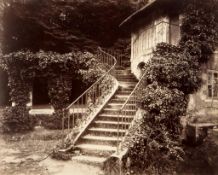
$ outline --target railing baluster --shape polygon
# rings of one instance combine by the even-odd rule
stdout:
[[[75,109],[74,111],[75,108],[73,106],[72,113],[72,117],[73,115],[72,122],[72,128],[76,127],[75,126],[74,123],[75,125],[74,121],[75,123]]]
[[[70,129],[70,116],[68,116],[67,119],[67,126],[69,132]]]
[[[100,101],[105,100],[105,89],[102,88],[101,83],[106,83],[103,81],[108,79],[108,76],[112,76],[114,72],[115,67],[117,63],[117,61],[114,56],[111,55],[105,52],[99,48],[97,52],[96,51],[97,59],[97,60],[104,64],[98,64],[104,69],[106,69],[104,74],[74,101],[63,111],[68,111],[62,119],[62,125],[63,135],[65,127],[67,127],[68,131],[75,128],[77,122],[79,118],[81,124],[86,124],[84,123],[88,120],[86,118],[93,114],[93,110],[96,110],[96,106],[100,105]],[[113,86],[110,90],[111,90],[115,89],[114,88]],[[73,144],[75,144],[75,140],[74,139]],[[73,114],[70,114],[70,110],[71,112]],[[94,109],[89,109],[89,108],[93,108]],[[89,110],[91,110],[91,114],[90,112]],[[65,123],[66,121],[67,119],[67,123]]]
[[[117,152],[119,155],[119,140],[120,126],[120,118],[122,117],[122,113],[121,112],[123,111],[119,111],[118,117],[117,120],[118,124],[117,125]]]
[[[136,106],[137,102],[136,93],[140,86],[143,81],[143,77],[145,76],[146,72],[142,75],[142,76],[139,81],[136,85],[131,93],[128,97],[127,99],[122,106],[120,110],[121,118],[122,127],[120,128],[124,129],[124,130],[126,134],[130,126],[126,124],[129,123],[130,118],[128,117],[132,115],[132,113],[135,115],[133,112],[135,111],[136,114],[137,111],[136,112],[137,107]],[[119,154],[122,149],[122,140],[119,145],[118,143],[117,146],[117,154]],[[119,126],[118,129],[118,137],[117,141],[119,142]],[[120,122],[118,119],[118,127],[120,123]],[[121,150],[118,149],[121,148]],[[128,106],[129,105],[131,106]],[[123,138],[124,140],[124,137]]]
[[[65,128],[64,127],[64,121],[65,123],[64,119],[65,121],[65,116],[63,116],[62,119],[62,133],[63,135],[64,136],[64,132]],[[61,137],[63,138],[62,141],[64,141],[64,138],[65,137]]]

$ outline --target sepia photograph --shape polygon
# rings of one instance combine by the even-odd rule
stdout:
[[[218,175],[218,0],[0,0],[0,175]]]

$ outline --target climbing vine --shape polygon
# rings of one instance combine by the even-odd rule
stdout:
[[[180,123],[180,118],[185,115],[189,99],[189,95],[197,91],[201,86],[201,65],[209,60],[215,48],[216,37],[216,27],[213,1],[197,0],[199,1],[188,1],[184,3],[183,13],[184,17],[181,29],[181,40],[178,47],[163,43],[158,44],[153,57],[145,66],[145,72],[144,85],[138,93],[139,107],[147,111],[142,120],[138,123],[138,127],[133,127],[127,140],[127,144],[130,149],[129,155],[131,158],[133,167],[135,166],[149,174],[172,174],[176,169],[176,163],[184,159],[184,152],[180,137],[182,127]]]
[[[89,83],[94,82],[101,74],[102,70],[98,67],[98,63],[95,59],[94,55],[90,53],[75,52],[75,53],[60,54],[51,52],[47,52],[41,51],[36,53],[19,51],[17,52],[8,54],[3,56],[3,59],[1,59],[0,66],[8,72],[9,80],[10,94],[11,100],[14,105],[5,111],[5,115],[3,123],[5,131],[13,131],[15,127],[18,132],[18,128],[22,128],[23,124],[28,125],[32,124],[34,122],[24,122],[30,119],[28,114],[29,110],[26,104],[30,101],[29,97],[29,93],[32,87],[32,83],[35,77],[43,77],[47,78],[48,82],[48,88],[51,105],[53,106],[55,111],[51,118],[51,124],[49,121],[48,127],[54,129],[61,128],[61,119],[63,115],[63,109],[70,103],[69,99],[71,91],[72,86],[71,81],[71,77],[81,77],[86,81],[85,77],[90,77],[90,71],[92,76],[89,80]],[[31,129],[33,125],[24,129]],[[19,120],[14,120],[14,118],[19,118]],[[52,122],[53,121],[58,121],[56,122]]]

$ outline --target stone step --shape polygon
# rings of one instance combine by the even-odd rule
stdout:
[[[127,128],[130,124],[130,122],[126,122],[129,120],[126,121],[123,119],[125,122],[118,121],[114,121],[96,120],[93,124],[94,127],[106,128],[117,129],[118,127],[119,124],[119,127],[123,127]]]
[[[81,143],[83,144],[80,144],[76,145],[76,149],[79,149],[81,152],[81,154],[89,155],[94,156],[92,155],[99,157],[107,157],[114,153],[115,152],[117,148],[114,146],[105,145],[91,144]]]
[[[123,103],[121,104],[126,103],[124,102],[128,99],[126,98],[113,98],[109,101],[112,103]],[[135,101],[131,100],[133,101],[129,100],[131,101],[128,101],[128,104],[135,104]]]
[[[117,90],[121,90],[134,91],[132,90],[136,87],[134,86],[129,86],[131,87],[126,86],[128,87],[123,86],[119,86],[119,89]]]
[[[119,95],[130,95],[133,90],[134,89],[119,89],[116,93],[117,95],[121,94]]]
[[[137,82],[133,82],[125,81],[119,81],[119,84],[122,84],[126,85],[126,84],[130,86],[134,86],[138,83]]]
[[[116,70],[116,75],[132,75],[131,70],[129,69],[124,69],[126,70],[119,69],[121,70]]]
[[[119,115],[120,114],[120,110],[116,108],[104,108],[103,111],[104,113],[113,114],[118,114]],[[124,111],[126,115],[134,115],[136,113],[136,109],[125,109],[125,111]]]
[[[133,88],[127,88],[119,87],[117,93],[122,92],[126,92],[130,93],[135,89]]]
[[[126,74],[127,73],[121,74],[122,73],[116,75],[117,78],[120,78],[118,77],[123,78],[121,77],[125,78],[127,77],[131,78],[135,78],[136,79],[134,75],[132,73]]]
[[[115,98],[115,99],[119,98],[117,99],[127,99],[129,97],[129,93],[128,95],[126,94],[115,94],[115,95],[113,99]],[[134,97],[136,96],[131,96]]]
[[[102,113],[95,119],[106,121],[119,121],[117,120],[121,121],[123,117],[123,121],[124,120],[127,122],[131,122],[133,119],[134,115],[118,116],[120,115],[112,114]]]
[[[127,72],[121,73],[119,72],[115,74],[115,77],[118,78],[124,78],[128,77],[131,78],[135,78],[136,79],[134,75],[130,73],[125,73]]]
[[[117,109],[121,109],[122,105],[123,107],[124,102],[122,103],[108,103],[106,107],[108,108]],[[129,109],[135,109],[136,107],[136,105],[134,104],[126,104],[126,108]]]
[[[74,156],[72,157],[72,161],[80,162],[95,166],[99,166],[97,167],[101,166],[99,167],[103,166],[103,164],[106,160],[106,158],[104,157],[91,156],[85,155],[87,156],[83,155],[77,155],[79,156]]]
[[[129,84],[135,86],[136,85],[138,81],[135,81],[131,82],[130,80],[130,82],[127,80],[122,81],[124,80],[120,80],[119,83],[123,84],[121,83],[125,84]]]
[[[121,140],[121,138],[118,139],[117,137],[100,136],[91,135],[86,135],[82,137],[81,142],[84,143],[95,144],[100,146],[101,145],[106,145],[117,146],[117,145]]]
[[[118,129],[108,128],[107,128],[92,127],[88,129],[87,134],[89,134],[97,136],[110,136],[108,137],[117,136],[118,134]],[[126,130],[122,129],[119,130],[119,135],[123,136],[125,135]]]
[[[116,92],[116,95],[130,95],[131,93],[131,91],[120,91]]]
[[[119,81],[119,86],[123,87],[124,88],[134,88],[136,84],[136,82],[127,82]]]
[[[135,84],[139,81],[133,79],[127,78],[123,79],[125,78],[117,78],[117,79],[120,84],[120,81],[123,85],[125,83],[129,84],[130,83]]]
[[[134,77],[126,76],[118,76],[115,78],[119,81],[129,82],[133,82],[134,83],[139,81]]]
[[[119,83],[119,89],[109,102],[103,109],[102,111],[95,119],[80,138],[75,146],[80,150],[80,155],[76,156],[71,160],[76,160],[82,162],[94,164],[103,164],[107,157],[108,157],[116,151],[117,146],[125,135],[126,131],[130,125],[136,112],[135,106],[134,96],[127,104],[126,113],[125,117],[120,115],[120,109],[127,99],[135,87],[138,81],[135,77],[131,72],[130,68],[126,69],[122,69],[116,70],[116,77]],[[129,64],[128,60],[125,64]],[[119,140],[117,137],[119,134]]]

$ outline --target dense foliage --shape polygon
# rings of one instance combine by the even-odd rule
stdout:
[[[128,1],[124,0],[99,0],[95,1],[85,0],[84,1],[78,0],[74,0],[70,1],[66,0],[61,1],[57,0],[26,1],[24,4],[20,0],[16,0],[6,7],[3,18],[4,24],[4,31],[3,35],[4,41],[3,48],[4,54],[22,49],[28,49],[32,51],[38,51],[41,49],[48,51],[53,51],[63,53],[70,52],[74,50],[82,50],[95,51],[96,46],[111,46],[118,38],[122,38],[126,36],[125,32],[121,31],[118,26],[126,17],[134,11],[138,3],[132,0]]]
[[[201,64],[207,62],[213,53],[216,40],[216,33],[214,29],[216,28],[214,8],[212,1],[207,2],[203,1],[187,1],[184,5],[184,17],[181,29],[182,29],[182,34],[181,41],[178,47],[172,46],[164,43],[158,44],[153,57],[145,66],[144,84],[142,88],[139,92],[139,106],[147,112],[138,124],[130,131],[130,135],[127,142],[130,149],[129,155],[130,155],[132,162],[132,166],[135,166],[149,174],[173,174],[176,170],[176,164],[185,158],[185,152],[180,138],[181,132],[181,125],[180,120],[181,116],[185,115],[188,104],[189,94],[196,92],[201,86]]]
[[[204,2],[206,1],[201,0],[198,2],[194,2],[190,0],[187,0],[187,6],[184,11],[184,15],[183,24],[181,27],[181,31],[182,35],[180,43],[181,46],[184,50],[184,52],[190,61],[199,62],[199,63],[203,63],[207,62],[210,58],[211,54],[214,52],[217,36],[217,1],[215,0],[211,0]]]
[[[24,119],[23,124],[27,119],[29,115],[24,115],[23,110],[18,110],[19,108],[23,109],[27,109],[26,105],[29,101],[29,93],[32,87],[32,83],[35,77],[46,77],[48,81],[48,88],[51,105],[54,107],[55,112],[51,118],[51,122],[54,122],[54,129],[61,128],[61,119],[63,115],[63,109],[70,103],[69,99],[71,91],[72,86],[70,77],[76,77],[81,78],[89,76],[90,72],[92,72],[90,80],[89,78],[89,83],[93,82],[101,75],[102,71],[99,67],[97,62],[92,54],[88,53],[77,52],[65,54],[61,54],[41,51],[36,53],[19,51],[4,56],[0,63],[1,67],[8,72],[11,101],[15,103],[15,107],[11,107],[11,112],[12,111],[17,109],[16,116],[12,113],[5,118],[5,122],[7,122],[13,118],[20,116],[20,120]],[[50,125],[49,128],[53,128]]]
[[[154,53],[154,56],[145,67],[146,67],[146,73],[147,71],[146,79],[147,83],[157,82],[162,86],[169,87],[167,88],[173,89],[177,89],[181,91],[186,94],[190,94],[197,90],[201,82],[201,73],[198,61],[196,60],[190,59],[190,58],[187,54],[183,52],[183,48],[164,43],[161,43],[157,45],[157,49]]]
[[[181,75],[177,77],[175,74],[175,68],[173,72],[171,68],[178,65],[186,67],[187,63],[182,61],[178,62],[179,58],[173,63],[171,58],[167,59],[166,54],[169,58],[170,54],[175,55],[169,50],[173,48],[167,44],[163,43],[157,46],[157,50],[154,54],[154,57],[145,66],[145,70],[146,74],[144,79],[146,87],[142,86],[140,91],[138,93],[139,107],[147,111],[135,129],[131,130],[129,138],[127,141],[130,148],[130,156],[132,159],[132,164],[142,170],[142,167],[149,174],[169,174],[173,171],[170,167],[177,161],[182,160],[183,156],[183,152],[181,148],[180,136],[181,130],[180,117],[185,115],[186,109],[188,102],[188,96],[182,91],[178,89],[183,85],[177,81],[190,74],[182,71]],[[192,84],[188,87],[193,93],[194,89],[191,89],[193,85]],[[167,75],[165,79],[163,79],[161,74]],[[140,160],[140,167],[136,166]],[[157,63],[158,58],[160,60],[158,64]],[[161,72],[160,76],[157,75]],[[161,51],[165,50],[165,52]]]
[[[35,125],[35,120],[30,117],[29,114],[29,110],[27,107],[23,106],[16,106],[12,107],[6,107],[3,112],[2,124],[3,124],[2,126],[3,132],[10,133],[24,132],[25,131],[32,130]]]

